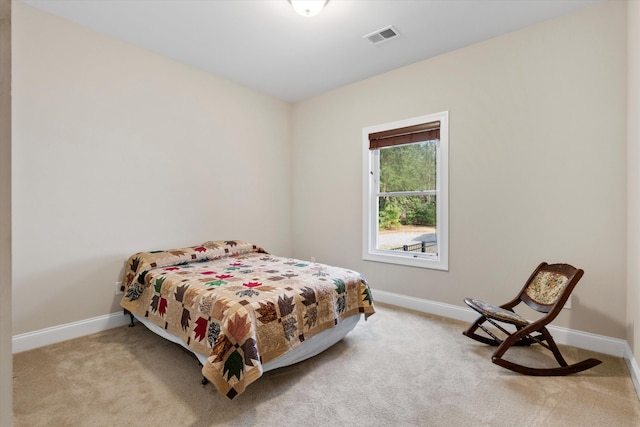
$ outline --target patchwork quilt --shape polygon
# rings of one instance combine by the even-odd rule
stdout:
[[[209,241],[197,246],[178,249],[137,253],[128,259],[123,280],[124,296],[120,306],[134,314],[145,317],[183,340],[192,351],[209,356],[202,370],[204,376],[224,395],[231,399],[243,392],[246,387],[262,375],[262,365],[295,348],[319,332],[335,326],[347,317],[363,313],[365,318],[374,313],[372,294],[364,277],[356,272],[337,267],[271,255],[256,245],[239,241]]]

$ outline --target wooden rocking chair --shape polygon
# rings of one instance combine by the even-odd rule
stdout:
[[[495,306],[476,299],[465,298],[464,302],[481,315],[463,334],[480,342],[498,347],[492,357],[493,363],[518,373],[536,376],[561,376],[580,372],[600,364],[600,360],[592,358],[570,365],[566,362],[554,340],[546,327],[561,311],[576,284],[581,278],[584,271],[567,264],[548,264],[543,262],[535,269],[518,295],[512,300],[500,306]],[[534,368],[525,366],[503,359],[505,352],[513,346],[527,346],[538,343],[552,352],[560,367],[550,368]],[[544,315],[536,321],[530,322],[514,312],[513,308],[522,302]],[[486,321],[508,336],[503,341],[484,325]],[[517,330],[510,332],[497,322],[513,325]],[[488,336],[476,334],[478,328],[485,332]]]

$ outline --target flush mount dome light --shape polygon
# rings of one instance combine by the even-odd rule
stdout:
[[[310,17],[314,16],[318,14],[322,11],[328,0],[289,0],[294,10],[300,15],[306,17]]]

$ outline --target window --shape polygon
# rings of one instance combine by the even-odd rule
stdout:
[[[434,269],[448,270],[448,111],[370,127],[363,129],[364,148],[363,247],[363,259],[373,261],[392,263]]]

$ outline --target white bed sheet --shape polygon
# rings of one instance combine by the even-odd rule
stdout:
[[[294,364],[300,362],[316,355],[327,349],[345,337],[350,331],[354,329],[361,317],[361,313],[347,318],[334,327],[325,330],[304,341],[301,345],[271,361],[263,365],[263,372]],[[144,317],[140,317],[134,314],[135,319],[137,320],[150,330],[160,336],[175,343],[179,344],[197,357],[201,364],[204,366],[208,356],[194,352],[179,338],[171,334],[164,329]]]

